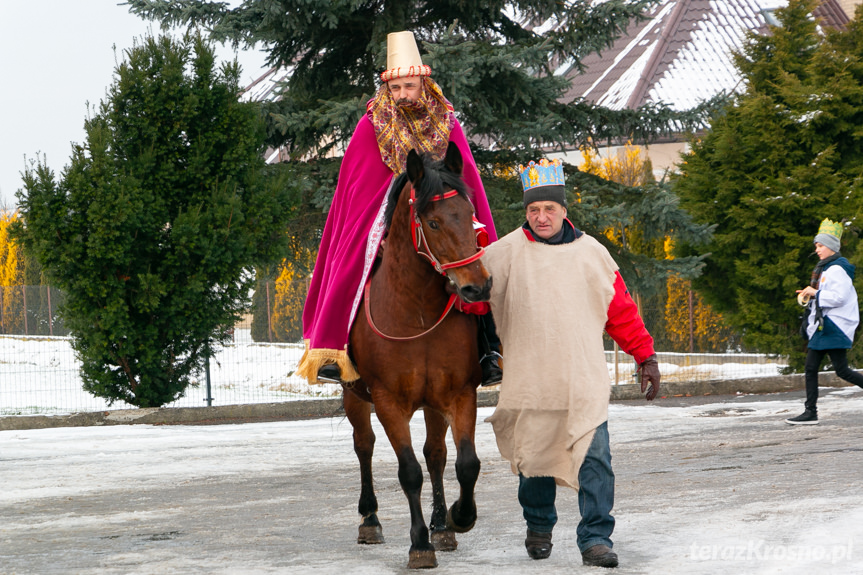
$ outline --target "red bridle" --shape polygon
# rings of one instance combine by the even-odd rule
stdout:
[[[442,264],[432,252],[423,232],[422,223],[415,209],[415,190],[412,185],[409,202],[411,217],[411,233],[414,249],[420,255],[428,259],[437,272],[446,276],[446,270],[465,266],[480,259],[484,253],[484,248],[480,246],[477,253],[461,260]],[[377,328],[371,317],[369,299],[370,293],[371,275],[369,275],[364,290],[364,300],[367,321],[374,333],[387,340],[398,341],[412,340],[426,335],[438,326],[446,317],[453,307],[459,297],[456,293],[451,294],[442,314],[436,323],[427,330],[417,335],[405,337],[399,337],[386,335]],[[456,190],[452,190],[433,197],[429,201],[438,201],[451,198],[459,194]]]
[[[439,273],[445,275],[446,270],[465,266],[481,258],[484,253],[484,248],[480,247],[477,253],[467,258],[449,263],[442,264],[432,252],[423,232],[421,221],[418,214],[415,209],[415,189],[411,186],[411,193],[409,203],[410,206],[412,239],[414,248],[418,254],[426,258]],[[455,189],[433,197],[429,201],[438,201],[450,198],[459,195]]]

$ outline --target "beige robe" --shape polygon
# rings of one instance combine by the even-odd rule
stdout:
[[[607,320],[607,312],[614,295],[616,265],[607,250],[592,237],[585,234],[570,244],[551,245],[530,241],[520,227],[488,247],[482,261],[493,277],[491,307],[503,346],[504,372],[497,409],[487,421],[492,423],[500,452],[512,465],[513,472],[529,476],[553,476],[558,484],[577,488],[579,470],[592,440],[595,428],[607,420],[610,380],[604,354],[603,333]]]

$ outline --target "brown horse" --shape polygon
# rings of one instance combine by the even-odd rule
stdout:
[[[473,491],[481,468],[474,445],[477,387],[481,380],[475,317],[457,312],[447,313],[455,293],[468,303],[488,300],[492,280],[480,262],[472,223],[473,209],[461,178],[463,163],[459,149],[450,142],[444,161],[434,161],[411,150],[407,159],[407,170],[392,185],[386,215],[389,227],[384,253],[366,288],[365,315],[359,315],[351,330],[350,347],[361,379],[345,386],[344,403],[346,414],[353,427],[354,448],[360,463],[361,479],[359,543],[383,543],[382,529],[378,520],[371,465],[375,439],[370,418],[372,404],[398,458],[398,479],[408,500],[411,516],[409,568],[436,567],[435,550],[453,550],[458,546],[453,533],[470,531],[477,517]],[[424,521],[420,500],[423,473],[412,446],[409,424],[413,414],[422,406],[428,435],[423,450],[432,485],[433,505],[429,528]],[[457,449],[456,470],[461,495],[448,512],[444,495],[443,476],[447,452],[445,436],[449,426]]]

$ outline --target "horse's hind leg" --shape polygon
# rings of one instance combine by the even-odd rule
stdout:
[[[357,542],[363,544],[375,544],[384,543],[384,539],[381,526],[377,516],[378,504],[373,486],[372,465],[372,460],[375,438],[371,424],[371,404],[360,399],[347,389],[344,393],[344,405],[346,414],[353,428],[354,449],[359,461],[361,474],[361,492],[358,509],[363,520],[360,526]]]
[[[379,401],[375,396],[376,415],[383,426],[392,445],[398,460],[398,476],[400,484],[407,498],[411,517],[409,561],[408,568],[429,568],[437,566],[435,551],[429,540],[429,532],[423,517],[420,498],[423,479],[423,472],[412,447],[409,423],[412,413],[407,413],[392,401]]]
[[[424,414],[427,434],[424,449],[424,454],[431,481],[433,498],[432,514],[429,526],[431,534],[431,541],[437,551],[452,551],[456,549],[458,544],[454,532],[446,527],[447,510],[444,490],[443,477],[446,463],[447,451],[445,439],[448,424],[443,416],[438,412],[426,407]]]
[[[447,516],[447,526],[455,532],[466,532],[473,528],[477,515],[474,493],[480,470],[480,461],[477,455],[474,443],[476,419],[476,392],[472,389],[473,393],[465,393],[456,403],[452,421],[453,439],[457,448],[456,471],[457,478],[460,485],[460,497],[451,507]]]

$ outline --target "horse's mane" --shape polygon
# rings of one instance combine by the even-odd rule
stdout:
[[[420,187],[415,189],[416,197],[415,210],[421,214],[434,196],[442,193],[446,185],[459,193],[458,194],[466,199],[470,200],[471,191],[460,175],[454,173],[445,167],[443,160],[436,160],[430,153],[423,153],[421,157],[424,167],[424,176],[421,180]],[[385,215],[386,228],[389,228],[402,190],[408,182],[408,175],[406,171],[396,177],[389,194]]]

